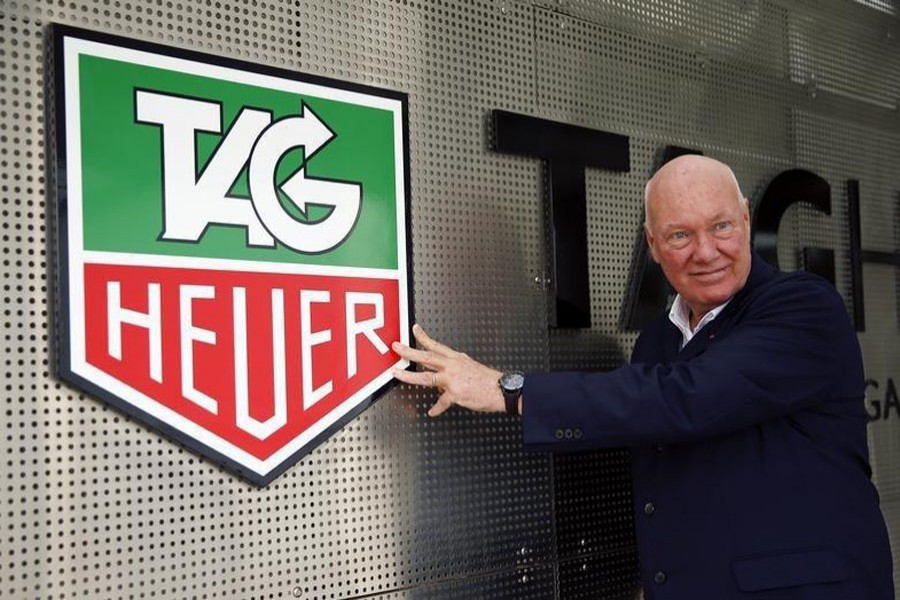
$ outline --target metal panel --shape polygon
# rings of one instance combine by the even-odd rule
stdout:
[[[30,329],[23,314],[8,330],[6,356],[37,363],[29,373],[17,365],[6,381],[23,380],[22,393],[4,400],[22,407],[8,418],[11,434],[4,442],[18,484],[2,491],[11,521],[4,544],[21,559],[3,566],[1,588],[13,596],[122,597],[137,595],[247,597],[353,597],[471,577],[464,584],[438,585],[430,597],[465,589],[509,598],[514,583],[523,598],[553,594],[553,567],[541,567],[538,576],[517,575],[516,566],[552,561],[552,494],[549,457],[522,454],[519,425],[508,417],[479,418],[458,413],[434,422],[423,414],[433,395],[409,390],[393,393],[264,490],[253,489],[152,432],[59,384],[49,374],[45,250],[43,194],[41,61],[44,25],[52,20],[409,92],[418,308],[432,332],[500,366],[546,369],[546,343],[521,343],[545,337],[542,289],[534,283],[541,255],[538,165],[485,153],[484,113],[499,103],[518,110],[532,109],[520,92],[533,86],[530,63],[532,19],[530,7],[481,3],[466,7],[343,2],[294,5],[288,2],[172,3],[163,6],[106,2],[60,5],[48,2],[7,6],[3,14],[5,52],[3,102],[14,132],[27,123],[31,152],[19,135],[4,140],[5,174],[29,175],[29,190],[17,182],[5,227],[24,231],[7,237],[8,254],[31,254],[3,274],[18,292],[4,297],[4,306],[32,305]],[[29,538],[29,531],[50,531],[49,542]],[[499,578],[478,576],[500,570],[509,574]],[[490,29],[503,37],[483,36]]]
[[[46,127],[53,127],[45,102],[44,26],[57,22],[408,92],[416,314],[433,335],[499,368],[609,370],[628,358],[636,334],[620,330],[620,308],[642,215],[641,192],[663,145],[692,147],[730,163],[754,203],[775,174],[792,166],[812,169],[831,182],[834,211],[829,218],[799,204],[787,211],[778,250],[784,268],[797,268],[799,247],[813,245],[835,248],[838,289],[850,303],[845,178],[861,180],[863,248],[900,251],[898,76],[896,18],[885,2],[759,0],[686,2],[456,0],[266,1],[0,0],[0,287],[3,431],[0,436],[2,547],[0,598],[350,598],[355,597],[632,598],[636,572],[626,454],[617,450],[561,457],[523,453],[515,419],[454,412],[436,421],[424,415],[435,394],[403,387],[386,397],[264,490],[250,487],[166,439],[58,382],[52,373],[53,205],[48,203]],[[538,160],[491,153],[487,116],[498,108],[631,136],[631,173],[586,170],[592,329],[548,332],[542,166]],[[867,264],[864,273],[867,331],[859,336],[870,378],[869,399],[884,403],[900,346],[900,282],[895,267]],[[900,405],[870,426],[871,455],[892,538],[900,540]]]

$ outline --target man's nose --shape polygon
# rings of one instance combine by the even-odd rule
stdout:
[[[719,253],[716,241],[712,236],[704,233],[697,236],[696,241],[696,246],[694,254],[695,261],[703,262],[710,262],[718,257]]]

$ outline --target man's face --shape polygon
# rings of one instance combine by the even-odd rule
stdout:
[[[745,284],[749,274],[751,259],[749,243],[749,211],[727,172],[701,170],[668,174],[652,187],[646,232],[649,246],[653,257],[660,265],[669,282],[690,306],[694,322],[711,309],[733,297]]]

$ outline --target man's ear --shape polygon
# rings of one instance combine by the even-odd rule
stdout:
[[[649,228],[646,223],[645,223],[643,228],[646,242],[651,254],[652,259],[658,264],[659,260],[657,256],[655,244],[655,239],[651,233]]]

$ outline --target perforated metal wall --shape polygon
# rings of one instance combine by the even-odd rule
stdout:
[[[813,170],[832,183],[832,216],[795,205],[781,224],[781,266],[797,268],[802,245],[835,248],[838,288],[850,304],[846,178],[861,180],[863,248],[895,252],[900,244],[900,115],[900,31],[892,2],[838,0],[556,1],[468,0],[270,1],[0,0],[0,166],[2,417],[0,432],[0,598],[633,598],[637,570],[631,518],[627,455],[618,451],[556,457],[523,453],[516,420],[452,412],[438,421],[424,416],[435,395],[402,388],[388,395],[269,486],[259,490],[55,379],[52,364],[54,247],[45,90],[46,26],[55,22],[408,92],[416,315],[433,335],[501,369],[611,369],[628,356],[636,334],[620,330],[620,309],[641,217],[641,192],[663,145],[691,147],[730,163],[754,203],[775,174],[792,166]],[[539,161],[490,152],[489,110],[504,109],[631,136],[631,172],[586,171],[593,329],[549,332],[543,169]],[[872,400],[885,412],[900,349],[900,280],[892,266],[866,264],[864,272],[867,331],[861,334]],[[900,533],[900,416],[899,405],[870,425],[871,459],[893,541]]]

